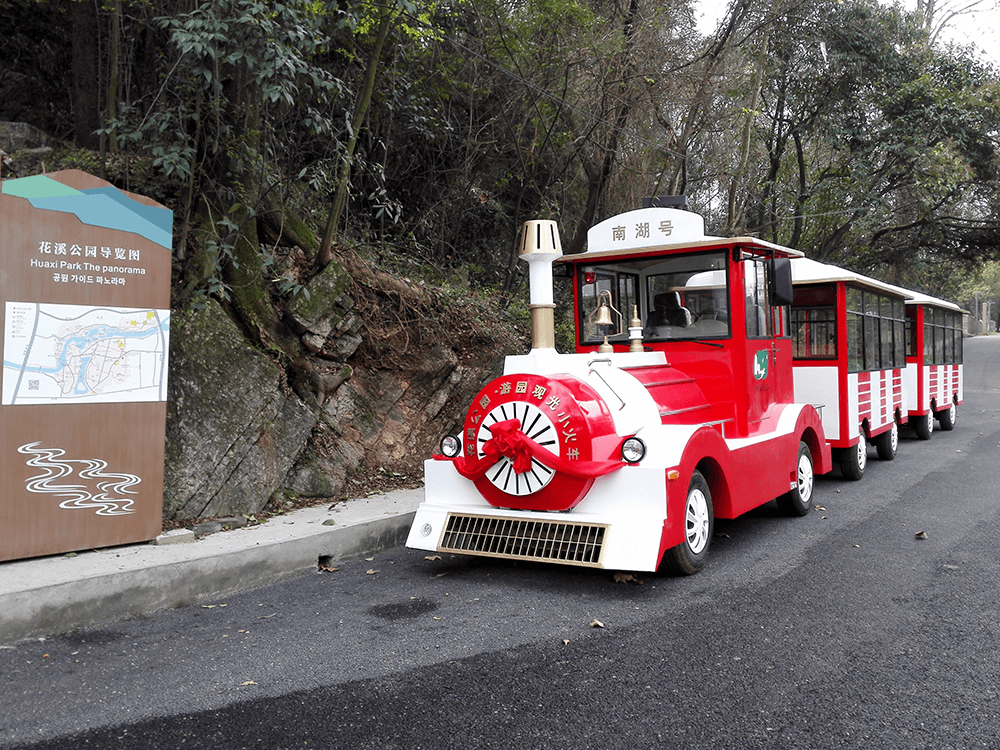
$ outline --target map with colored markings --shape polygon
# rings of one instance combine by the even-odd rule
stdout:
[[[1,404],[5,405],[166,401],[166,394],[170,310],[14,302],[5,305],[2,392]]]

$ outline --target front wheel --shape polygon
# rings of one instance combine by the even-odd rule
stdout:
[[[894,420],[890,429],[882,433],[875,439],[875,443],[879,458],[887,461],[895,459],[898,448],[899,441],[897,424]]]
[[[856,481],[861,479],[864,473],[867,463],[867,443],[863,431],[859,436],[859,440],[856,446],[845,449],[842,454],[840,464],[843,475],[847,478]]]
[[[786,514],[794,516],[805,516],[809,513],[814,480],[814,469],[810,450],[805,443],[801,442],[799,447],[796,476],[796,487],[778,498],[779,509]]]
[[[936,413],[936,416],[943,431],[949,431],[953,429],[957,418],[957,407],[953,402],[949,407]]]
[[[929,440],[934,430],[934,415],[932,411],[928,411],[927,415],[918,416],[913,420],[914,424],[914,429],[919,440]]]
[[[704,566],[711,540],[714,526],[711,492],[701,472],[695,471],[692,476],[685,504],[684,518],[685,528],[684,542],[666,551],[663,561],[668,569],[680,574],[689,575],[696,573]]]

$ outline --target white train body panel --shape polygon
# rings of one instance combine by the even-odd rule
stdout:
[[[829,366],[794,366],[793,371],[793,379],[794,389],[797,400],[815,405],[820,412],[824,431],[828,440],[832,441],[841,440],[841,423],[844,406],[840,397],[839,378],[839,369],[834,365]]]

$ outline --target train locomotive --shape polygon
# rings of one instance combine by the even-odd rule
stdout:
[[[689,575],[703,568],[711,543],[715,518],[733,518],[775,499],[790,516],[804,515],[810,511],[814,476],[832,470],[832,456],[821,418],[822,405],[795,401],[789,311],[793,296],[790,260],[803,254],[753,237],[724,238],[705,236],[702,216],[675,208],[647,207],[615,216],[589,229],[587,252],[563,257],[555,221],[527,221],[522,232],[519,254],[529,267],[532,346],[527,354],[506,357],[503,375],[486,385],[470,404],[461,432],[442,439],[441,453],[425,461],[425,497],[416,512],[406,543],[411,548],[631,571],[666,569]],[[560,264],[573,280],[577,351],[557,354],[554,346],[553,264]]]

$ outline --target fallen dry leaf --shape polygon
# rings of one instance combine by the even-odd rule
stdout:
[[[590,623],[590,627],[595,628],[604,628],[605,626],[602,622],[596,619]]]
[[[431,561],[435,561],[440,560],[443,558],[439,555],[428,555],[430,556],[425,556],[424,560]]]
[[[569,639],[564,639],[563,638],[562,643],[564,646],[569,644]]]
[[[254,681],[246,681],[242,683],[241,682],[241,686],[249,686],[256,685],[258,684]]]
[[[374,569],[368,569],[366,572],[367,575],[372,575],[376,574],[381,571],[379,571]]]
[[[339,571],[339,568],[335,567],[320,565],[318,570],[325,572],[335,572]]]
[[[924,531],[920,531],[915,534],[915,538],[918,539],[927,539],[928,537],[927,533]]]
[[[617,583],[631,583],[637,585],[644,585],[644,581],[636,578],[633,574],[627,573],[616,573],[613,580]]]

